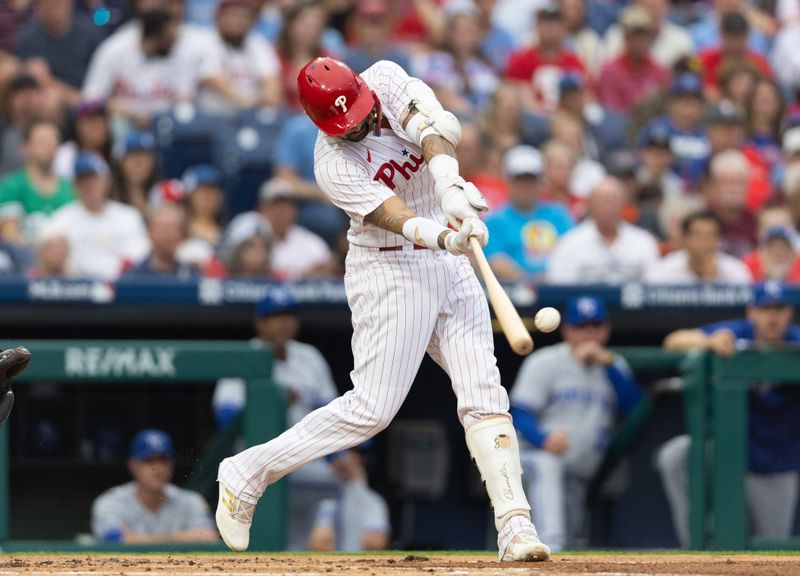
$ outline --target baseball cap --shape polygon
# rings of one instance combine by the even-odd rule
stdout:
[[[673,82],[670,89],[670,95],[675,96],[685,96],[687,95],[701,97],[702,95],[702,84],[700,78],[694,74],[684,73],[678,76]]]
[[[655,23],[649,13],[639,6],[630,6],[623,11],[620,20],[620,24],[625,32],[649,31],[655,29]]]
[[[723,100],[718,103],[710,107],[706,116],[706,124],[725,125],[743,124],[745,120],[743,116],[732,102],[728,100]]]
[[[788,130],[784,133],[782,141],[783,154],[790,155],[800,152],[800,126]]]
[[[298,308],[298,303],[289,291],[284,287],[272,286],[268,291],[265,297],[256,305],[255,315],[257,319],[294,311]]]
[[[659,148],[671,150],[670,141],[670,134],[666,126],[655,124],[646,127],[643,133],[640,146],[643,148]]]
[[[566,325],[575,326],[579,326],[594,323],[602,323],[606,321],[608,317],[605,305],[601,299],[591,296],[582,296],[571,299],[567,304],[564,313],[564,321]]]
[[[76,158],[74,166],[74,174],[76,179],[85,176],[105,176],[110,172],[107,164],[101,156],[95,153],[82,152]]]
[[[503,159],[503,171],[507,178],[515,178],[525,175],[540,176],[543,169],[542,154],[535,148],[528,145],[518,145],[507,151]]]
[[[762,243],[768,243],[776,239],[781,239],[786,241],[791,247],[793,244],[795,235],[792,230],[785,226],[773,226],[765,231],[762,236]]]
[[[559,80],[558,86],[559,96],[561,96],[568,92],[580,90],[584,88],[585,84],[584,78],[581,74],[574,72],[568,72],[563,74]]]
[[[221,186],[223,179],[222,173],[216,168],[207,164],[203,164],[190,167],[185,170],[182,179],[183,186],[186,192],[190,193],[200,186]]]
[[[149,132],[132,131],[126,135],[124,139],[120,143],[115,151],[115,156],[120,157],[138,151],[145,151],[149,152],[155,150],[155,138]]]
[[[296,197],[294,189],[290,182],[281,178],[273,178],[263,183],[259,192],[259,203],[270,203],[279,200],[288,200],[295,201]]]
[[[146,429],[136,434],[131,443],[130,448],[129,457],[138,460],[146,460],[158,456],[166,456],[170,458],[174,457],[174,448],[172,439],[166,432],[155,429]]]
[[[721,33],[735,35],[746,35],[749,31],[749,25],[745,16],[737,11],[729,11],[724,13],[721,19],[720,28]]]
[[[775,281],[768,281],[759,283],[753,286],[750,305],[757,307],[776,305],[790,305],[791,302],[786,291],[785,285],[781,282]]]

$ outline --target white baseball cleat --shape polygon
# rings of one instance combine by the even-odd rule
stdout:
[[[220,482],[219,487],[219,498],[215,516],[217,527],[220,535],[225,543],[233,552],[244,552],[249,546],[249,533],[256,505],[242,501]]]
[[[550,551],[549,547],[541,542],[535,533],[528,531],[515,535],[508,544],[500,557],[500,561],[534,562],[547,561],[550,557]]]

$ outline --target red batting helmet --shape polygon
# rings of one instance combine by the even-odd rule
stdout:
[[[366,119],[378,101],[361,77],[341,61],[327,57],[322,57],[309,62],[300,72],[297,79],[300,100],[306,112],[316,126],[329,136],[340,136],[353,129]]]

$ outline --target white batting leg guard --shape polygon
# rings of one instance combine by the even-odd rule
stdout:
[[[522,470],[516,433],[509,417],[499,416],[484,419],[472,424],[466,431],[466,440],[468,448],[479,470],[489,496],[494,511],[496,528],[500,533],[507,520],[516,515],[523,515],[529,519],[531,509],[524,492],[522,484]]]

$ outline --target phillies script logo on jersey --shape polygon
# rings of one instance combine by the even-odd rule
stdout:
[[[403,156],[410,158],[401,164],[394,160],[388,162],[381,165],[378,169],[373,179],[382,183],[392,190],[397,189],[393,179],[398,172],[406,181],[410,180],[419,170],[423,163],[424,159],[423,155],[416,156],[404,148],[402,152]]]

